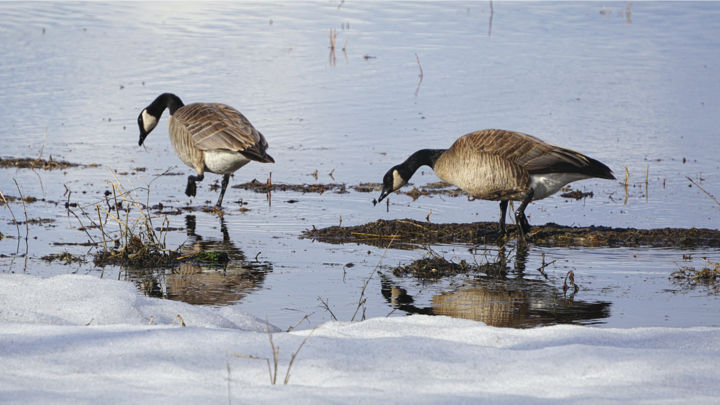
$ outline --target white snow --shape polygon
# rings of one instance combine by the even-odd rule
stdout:
[[[131,283],[77,275],[65,275],[49,278],[4,274],[0,278],[0,403],[256,403],[260,402],[293,403],[513,403],[604,402],[717,403],[720,399],[720,328],[649,328],[607,329],[579,326],[554,326],[523,330],[495,328],[477,322],[443,317],[416,316],[372,319],[358,323],[330,322],[316,328],[295,359],[288,386],[282,384],[290,357],[311,331],[274,332],[272,338],[280,350],[277,385],[270,385],[266,361],[236,357],[233,353],[262,357],[272,357],[264,321],[230,307],[212,308],[141,296]],[[182,328],[178,315],[186,322]]]

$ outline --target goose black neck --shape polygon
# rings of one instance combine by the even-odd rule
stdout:
[[[179,97],[171,93],[163,93],[156,98],[147,108],[148,112],[157,117],[159,117],[166,108],[169,110],[170,115],[174,114],[176,110],[184,106],[183,103]]]
[[[407,172],[407,177],[403,178],[409,179],[419,167],[426,165],[434,169],[434,165],[436,161],[447,149],[423,149],[415,152],[403,162],[400,166],[404,168]]]

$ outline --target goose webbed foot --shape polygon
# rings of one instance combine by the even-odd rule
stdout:
[[[486,242],[497,242],[502,240],[507,237],[507,231],[503,228],[496,230],[482,227],[478,227],[475,234],[475,239]]]
[[[185,194],[190,197],[192,197],[196,196],[196,183],[197,181],[201,181],[204,179],[204,175],[192,176],[188,176],[188,182],[186,187]]]
[[[196,196],[196,181],[192,179],[188,179],[188,182],[186,188],[185,193],[188,197],[192,197]]]

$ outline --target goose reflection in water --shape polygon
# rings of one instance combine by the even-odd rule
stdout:
[[[205,238],[195,233],[195,215],[187,215],[185,219],[188,239],[177,249],[184,261],[180,265],[164,273],[153,275],[149,280],[147,276],[142,281],[143,288],[148,295],[162,297],[198,305],[228,305],[238,302],[249,293],[261,287],[267,272],[272,271],[272,265],[267,262],[259,262],[255,260],[247,260],[245,255],[230,239],[224,219],[220,217],[221,240]]]
[[[442,292],[434,296],[429,307],[417,306],[413,297],[404,289],[394,284],[390,278],[381,274],[381,293],[393,308],[411,313],[442,315],[479,321],[491,326],[502,327],[525,328],[556,324],[597,324],[610,315],[610,303],[601,301],[595,302],[585,302],[575,299],[574,294],[566,294],[559,288],[555,287],[544,280],[526,279],[523,274],[527,257],[527,248],[520,248],[516,253],[514,267],[515,277],[507,278],[505,250],[503,246],[499,252],[497,261],[486,266],[488,274],[479,275],[471,281],[462,286],[451,291]]]

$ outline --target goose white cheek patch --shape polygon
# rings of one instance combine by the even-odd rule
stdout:
[[[393,190],[396,190],[406,184],[405,182],[397,170],[393,170]]]
[[[153,130],[157,124],[157,119],[153,116],[148,113],[147,114],[147,110],[143,110],[142,112],[142,116],[144,129],[147,133]]]

